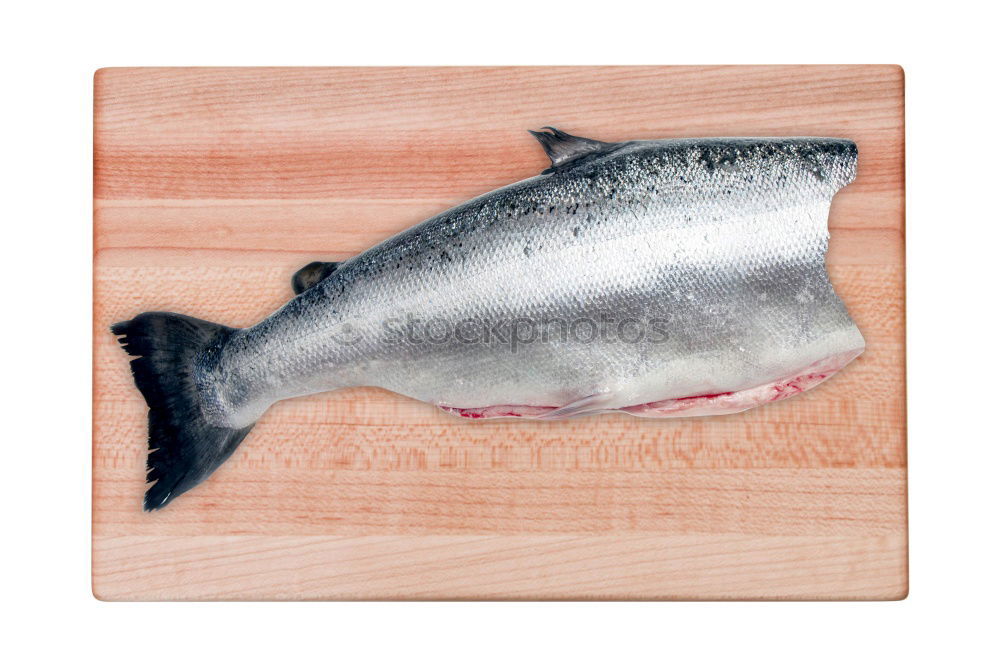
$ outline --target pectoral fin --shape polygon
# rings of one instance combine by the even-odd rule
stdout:
[[[320,262],[316,261],[308,264],[296,272],[292,278],[292,285],[294,293],[298,295],[311,288],[324,279],[336,271],[341,262]]]

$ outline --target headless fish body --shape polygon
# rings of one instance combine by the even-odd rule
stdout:
[[[799,393],[831,376],[863,351],[864,340],[831,286],[825,270],[828,208],[833,195],[855,177],[857,153],[854,143],[840,138],[694,139],[605,143],[554,131],[535,133],[553,161],[551,170],[454,207],[340,264],[311,263],[293,277],[297,297],[258,325],[237,330],[171,313],[146,313],[112,328],[130,354],[136,383],[149,404],[150,449],[146,509],[158,508],[202,481],[228,457],[268,406],[282,399],[352,386],[377,386],[436,405],[468,418],[521,417],[551,419],[618,410],[639,416],[694,416],[736,412]]]

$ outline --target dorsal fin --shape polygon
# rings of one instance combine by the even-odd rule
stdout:
[[[293,275],[292,282],[293,291],[297,295],[311,288],[337,270],[340,262],[317,262],[319,261],[308,264],[300,269]]]
[[[539,132],[528,130],[540,143],[551,161],[552,166],[541,173],[550,173],[560,167],[587,155],[612,149],[616,144],[571,135],[553,127],[546,126],[541,128],[550,132]]]

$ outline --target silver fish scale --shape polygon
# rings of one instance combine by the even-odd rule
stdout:
[[[790,139],[691,139],[618,143],[556,169],[471,200],[403,232],[343,263],[337,271],[255,326],[236,332],[219,355],[199,369],[205,413],[217,425],[240,426],[251,423],[272,403],[283,398],[357,385],[378,386],[434,404],[470,408],[498,405],[561,406],[594,395],[604,409],[682,397],[739,390],[761,385],[829,356],[863,348],[864,341],[829,282],[825,268],[828,205],[834,193],[854,179],[857,155],[854,143],[841,139],[794,138]],[[572,322],[608,322],[611,329],[628,319],[644,339],[586,339],[582,323],[574,334],[562,334]],[[537,339],[520,345],[483,331],[498,331],[517,322]]]

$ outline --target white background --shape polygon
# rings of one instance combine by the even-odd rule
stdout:
[[[8,5],[3,12],[2,186],[3,360],[2,512],[2,649],[10,664],[59,657],[139,664],[227,662],[458,663],[667,661],[673,663],[866,663],[907,658],[998,663],[987,633],[997,629],[997,431],[997,239],[996,21],[982,14],[988,3],[761,2],[573,2],[416,2],[405,5],[272,2],[131,2]],[[911,590],[908,600],[892,603],[597,603],[113,604],[94,601],[89,588],[91,221],[91,75],[97,67],[121,65],[558,64],[874,63],[901,63],[906,71]]]

